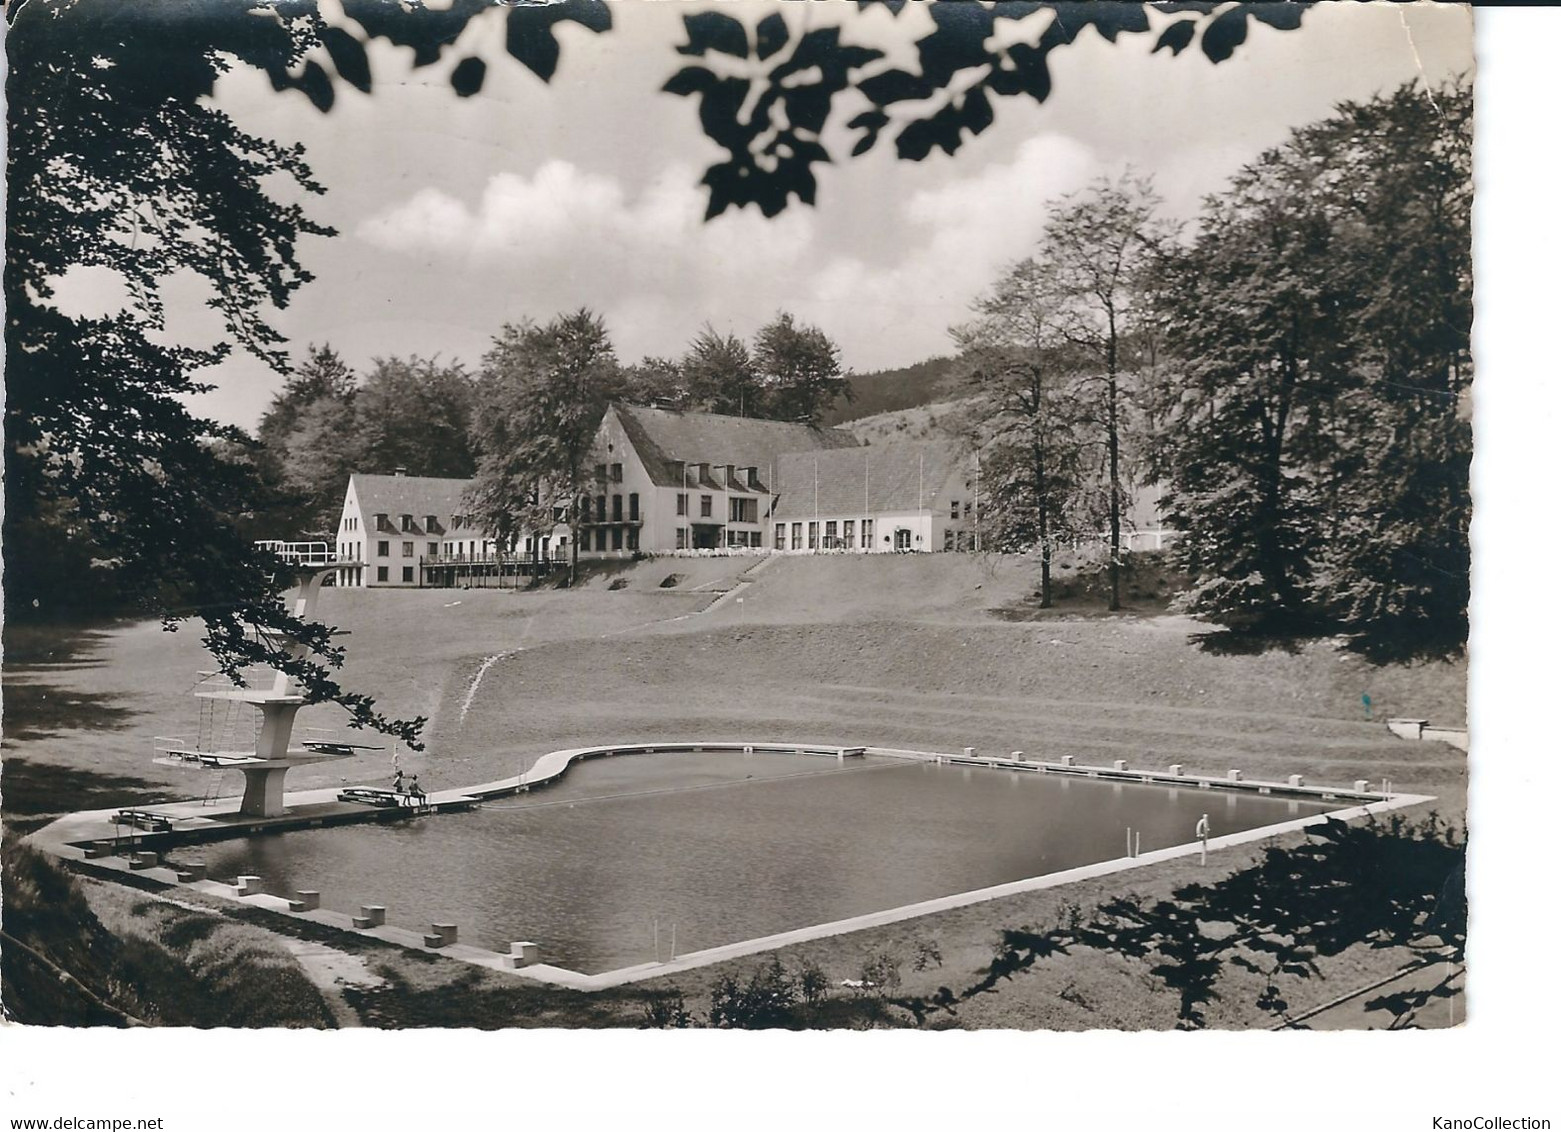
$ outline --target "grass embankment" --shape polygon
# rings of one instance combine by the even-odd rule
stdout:
[[[270,931],[236,922],[220,913],[177,905],[122,886],[78,879],[26,847],[11,846],[6,853],[4,876],[4,932],[19,945],[0,950],[6,1012],[13,1020],[33,1024],[134,1024],[205,1027],[330,1027],[332,1019],[319,992]],[[74,982],[61,981],[59,971],[69,972]]]
[[[693,618],[744,560],[653,560],[592,578],[577,591],[326,591],[322,616],[351,631],[345,685],[373,692],[392,715],[431,714],[429,753],[401,758],[434,789],[501,777],[548,750],[590,742],[768,739],[1063,755],[1220,774],[1238,766],[1253,778],[1303,773],[1312,783],[1391,779],[1397,789],[1438,795],[1442,814],[1462,820],[1466,759],[1450,746],[1394,740],[1379,720],[1397,714],[1462,724],[1466,672],[1462,661],[1374,665],[1338,641],[1309,641],[1252,653],[1215,649],[1197,640],[1210,627],[1164,613],[1163,585],[1147,580],[1122,615],[1103,615],[1081,586],[1054,611],[1026,609],[1034,574],[1015,559],[944,555],[794,558],[770,563],[738,602]],[[48,695],[74,697],[85,709],[12,725],[14,653],[7,655],[7,819],[200,791],[203,781],[149,764],[150,736],[196,714],[186,690],[204,661],[196,634],[134,624],[101,633],[76,657],[39,660],[17,674]],[[811,959],[834,981],[859,977],[865,959],[886,953],[901,962],[904,994],[957,985],[987,965],[999,928],[1050,921],[1124,891],[1164,896],[1186,881],[1224,875],[1255,858],[1255,848],[1222,853],[1205,871],[1189,860],[1150,866],[1118,878],[994,902],[787,950],[788,965]],[[757,958],[594,997],[553,991],[444,960],[369,948],[387,987],[351,992],[368,1022],[395,1025],[638,1025],[646,994],[679,986],[698,1012],[722,976],[747,977]],[[1141,962],[1078,952],[968,1004],[941,1024],[1064,1028],[1172,1026],[1176,997],[1151,986]],[[1403,965],[1405,955],[1356,948],[1330,961],[1291,998],[1296,1009]],[[1234,987],[1210,1012],[1211,1025],[1260,1025],[1245,988]],[[345,769],[353,782],[390,776],[389,751],[364,755]],[[839,1007],[838,1024],[882,1018],[871,1004]],[[302,714],[300,726],[336,726],[340,715],[318,707]],[[289,781],[302,787],[344,780],[335,766]],[[912,969],[928,942],[943,963]],[[1377,722],[1365,720],[1361,695],[1370,694]],[[670,573],[686,575],[676,590],[659,586]],[[21,798],[8,789],[21,768]]]

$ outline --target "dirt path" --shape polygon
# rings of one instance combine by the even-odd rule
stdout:
[[[366,963],[361,957],[314,942],[278,935],[277,940],[294,958],[314,985],[318,988],[339,1029],[363,1027],[362,1019],[342,994],[342,987],[348,985],[364,988],[372,988],[384,985],[384,980],[370,972]]]

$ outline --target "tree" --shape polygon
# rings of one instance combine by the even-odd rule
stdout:
[[[1186,534],[1175,551],[1195,579],[1187,605],[1226,624],[1285,628],[1327,620],[1366,633],[1460,641],[1466,626],[1469,425],[1459,408],[1469,382],[1469,102],[1466,86],[1440,92],[1433,102],[1408,86],[1388,97],[1342,106],[1331,119],[1300,130],[1237,175],[1228,191],[1209,200],[1196,242],[1173,257],[1163,280],[1167,344],[1177,359],[1163,399],[1166,425],[1160,450],[1172,519]]]
[[[765,398],[755,360],[744,343],[734,335],[720,335],[707,323],[690,345],[680,364],[681,385],[684,391],[681,407],[693,411],[742,416],[765,416]]]
[[[402,466],[415,475],[467,478],[476,468],[470,440],[473,393],[472,380],[460,364],[442,365],[432,359],[376,359],[372,370],[361,383],[329,346],[312,349],[276,397],[258,429],[267,469],[298,502],[293,513],[280,517],[292,530],[317,533],[334,531],[348,481],[353,472],[386,472]]]
[[[358,461],[354,417],[357,377],[328,344],[322,347],[309,346],[306,360],[290,374],[282,389],[275,395],[257,430],[262,470],[290,496],[291,506],[271,516],[285,531],[306,535],[334,531],[347,482]]]
[[[1467,639],[1472,504],[1469,473],[1473,444],[1470,416],[1472,295],[1472,89],[1462,82],[1431,94],[1408,85],[1381,99],[1343,106],[1333,118],[1304,134],[1309,148],[1334,155],[1339,171],[1330,184],[1341,236],[1337,270],[1345,274],[1358,302],[1350,326],[1361,393],[1334,408],[1336,433],[1347,440],[1340,473],[1331,481],[1333,524],[1319,556],[1317,602],[1330,618],[1382,645],[1443,649]]]
[[[1178,359],[1167,424],[1168,502],[1173,524],[1185,534],[1175,550],[1193,577],[1187,608],[1222,621],[1255,628],[1292,627],[1307,614],[1306,598],[1322,512],[1318,481],[1309,470],[1328,464],[1333,450],[1325,423],[1348,383],[1348,350],[1338,328],[1350,297],[1333,268],[1334,232],[1307,183],[1314,175],[1297,156],[1275,151],[1237,175],[1229,191],[1211,200],[1194,247],[1173,258],[1166,281],[1168,345]]]
[[[349,402],[356,388],[357,380],[351,369],[328,343],[323,346],[308,345],[305,361],[292,370],[280,391],[274,396],[257,429],[257,438],[264,444],[274,444],[294,428],[301,412],[314,403],[324,401],[340,404]]]
[[[378,359],[356,395],[353,444],[357,462],[362,469],[384,471],[404,466],[410,474],[462,478],[471,476],[476,465],[469,441],[474,403],[473,381],[459,363],[447,365],[415,356],[409,359]]]
[[[1040,607],[1051,607],[1051,569],[1055,538],[1082,479],[1081,403],[1069,391],[1077,360],[1071,348],[1058,334],[1051,318],[1053,286],[1049,270],[1032,258],[1015,263],[989,292],[973,303],[976,319],[950,331],[961,351],[965,385],[973,401],[966,431],[972,445],[983,450],[983,488],[988,500],[984,512],[997,523],[999,536],[991,545],[1000,547],[1017,536],[1040,550]]]
[[[477,417],[475,431],[480,457],[469,497],[474,516],[506,546],[526,530],[549,529],[557,509],[569,519],[571,550],[569,584],[576,579],[587,465],[596,432],[607,407],[622,392],[623,376],[602,318],[583,308],[571,314],[556,316],[548,325],[506,324],[485,356],[478,392],[485,410]]]
[[[851,400],[850,377],[841,370],[838,347],[816,326],[798,325],[791,314],[782,311],[776,319],[759,331],[755,341],[755,355],[767,416],[772,419],[816,424],[825,412],[841,397]]]
[[[1052,291],[1049,316],[1058,336],[1075,347],[1093,368],[1082,373],[1076,387],[1090,396],[1106,451],[1106,487],[1109,536],[1109,609],[1120,610],[1120,548],[1124,497],[1122,464],[1124,432],[1131,428],[1130,408],[1136,382],[1125,388],[1138,354],[1136,343],[1153,325],[1147,314],[1148,278],[1166,234],[1153,215],[1160,202],[1149,181],[1125,174],[1115,181],[1100,179],[1085,192],[1064,197],[1053,204],[1038,258],[1047,266]]]
[[[687,391],[683,381],[681,363],[672,359],[648,356],[623,369],[623,399],[632,404],[681,409],[685,407]]]
[[[368,697],[343,691],[328,674],[343,658],[327,626],[302,623],[279,603],[287,572],[255,550],[234,518],[252,514],[264,499],[254,468],[225,457],[219,441],[245,442],[242,434],[191,414],[182,399],[206,388],[193,375],[238,346],[284,371],[281,338],[266,319],[311,278],[298,257],[301,239],[331,233],[282,196],[320,193],[300,150],[249,135],[205,98],[234,59],[286,68],[296,47],[287,22],[250,15],[238,4],[192,9],[76,0],[11,9],[7,221],[6,558],[27,553],[21,540],[44,524],[90,546],[126,597],[176,620],[197,612],[219,670],[236,679],[250,663],[272,664],[298,679],[311,702],[334,700],[351,713],[353,725],[381,727],[414,743],[421,723],[386,721]],[[167,343],[162,284],[181,271],[206,282],[226,339],[204,348]],[[113,272],[128,295],[121,310],[100,316],[69,316],[54,301],[56,283],[70,268]],[[298,659],[267,643],[281,633],[307,646]],[[182,15],[176,35],[157,16]]]

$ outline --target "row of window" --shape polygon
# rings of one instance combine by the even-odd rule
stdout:
[[[733,548],[758,548],[762,546],[762,533],[758,531],[732,530],[724,530],[724,543],[718,541],[712,544],[708,544],[706,548],[712,548],[723,546]],[[695,544],[690,528],[680,527],[675,530],[675,548],[680,550],[694,548]]]
[[[595,465],[595,480],[601,482],[609,480],[614,483],[623,481],[623,465],[619,463],[614,463],[610,465],[604,464]]]
[[[401,569],[401,582],[406,583],[412,583],[416,581],[413,567],[408,566]],[[389,566],[378,566],[376,570],[376,581],[382,583],[389,583]]]
[[[398,528],[390,522],[389,513],[375,513],[375,531],[390,533],[398,533]],[[413,514],[404,513],[399,516],[400,522],[399,533],[418,533]],[[437,515],[423,515],[423,531],[430,533],[438,533],[442,530]],[[343,522],[344,529],[351,530],[359,529],[359,519],[354,515]]]
[[[949,516],[952,521],[961,518],[961,501],[951,499]],[[963,503],[963,517],[967,519],[971,517],[972,513],[972,502],[966,499]]]
[[[624,522],[624,495],[614,494],[611,498],[611,513],[613,522]],[[607,522],[608,508],[608,497],[604,494],[595,496],[595,508],[596,522]],[[628,521],[633,522],[640,520],[639,493],[628,493]],[[589,497],[582,497],[582,519],[589,519],[591,511]]]
[[[822,535],[820,521],[806,522],[806,544],[803,540],[804,524],[796,521],[790,524],[789,550],[856,549],[857,521],[848,519],[840,522],[830,520],[822,522]],[[787,523],[777,523],[774,528],[774,550],[788,550]],[[860,520],[861,544],[864,549],[872,546],[874,521],[868,517]]]
[[[700,497],[700,518],[712,518],[713,496],[703,493]],[[677,493],[676,500],[676,515],[686,517],[689,513],[689,493]],[[741,501],[733,500],[734,504]],[[756,507],[758,501],[754,501]]]
[[[443,543],[432,541],[426,542],[426,556],[432,558],[458,556],[473,558],[492,554],[498,549],[498,540],[456,540]],[[524,553],[529,557],[535,550],[546,555],[551,536],[542,536],[539,542],[534,536],[524,539]],[[361,553],[361,543],[339,543],[338,553],[344,557],[358,557]],[[401,542],[401,558],[415,557],[418,544],[409,540]],[[385,558],[391,557],[391,541],[378,540],[376,557]],[[514,554],[521,546],[521,540],[513,539],[509,547],[509,553]],[[567,536],[560,536],[557,546],[567,545]],[[638,538],[636,531],[633,548],[637,548]]]
[[[613,527],[613,528],[597,528],[594,533],[594,549],[598,551],[613,550],[638,550],[640,546],[640,533],[638,528]],[[590,531],[582,534],[582,549],[588,549],[591,538]]]
[[[728,522],[759,523],[759,502],[758,498],[730,497],[729,502]],[[699,517],[704,518],[713,518],[713,495],[701,494],[699,498]],[[676,515],[686,517],[689,513],[689,493],[676,493]]]

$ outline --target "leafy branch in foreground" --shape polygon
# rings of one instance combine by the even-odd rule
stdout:
[[[56,616],[55,601],[80,600],[80,590],[112,589],[122,603],[164,615],[166,626],[199,615],[219,669],[232,676],[251,663],[274,665],[299,678],[310,702],[339,702],[355,722],[414,741],[422,721],[392,722],[375,712],[371,698],[343,691],[328,672],[342,661],[329,627],[303,624],[279,604],[286,567],[255,549],[245,528],[275,502],[252,460],[253,444],[240,432],[190,413],[186,399],[212,388],[194,375],[241,349],[284,373],[283,337],[268,322],[311,277],[299,255],[307,238],[333,235],[289,198],[321,194],[301,149],[246,133],[208,97],[234,60],[281,69],[297,61],[309,35],[309,21],[220,2],[203,7],[75,0],[14,6],[10,15],[6,300],[6,596],[9,606]],[[225,332],[206,348],[172,344],[162,288],[176,277],[201,281]],[[108,314],[71,314],[57,293],[67,276],[84,271],[119,280],[124,296]],[[74,593],[49,575],[61,545],[88,549]],[[283,632],[305,643],[297,659],[280,647]]]

